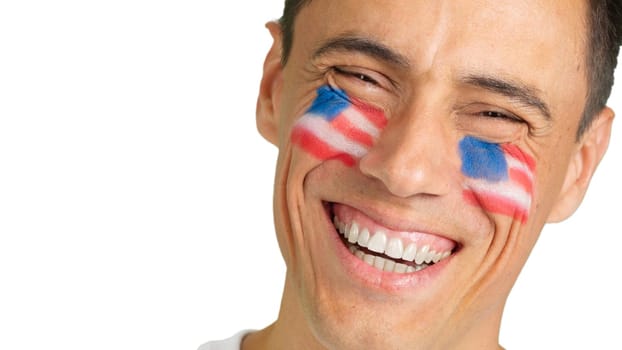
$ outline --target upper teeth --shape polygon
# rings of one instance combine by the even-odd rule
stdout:
[[[384,254],[396,260],[402,260],[423,264],[436,263],[450,255],[452,251],[435,251],[428,245],[418,245],[412,242],[404,242],[400,237],[394,237],[390,238],[386,233],[380,230],[372,234],[367,228],[361,227],[355,222],[348,224],[341,222],[335,215],[334,220],[335,226],[338,230],[350,243],[365,247],[369,250],[377,253]]]

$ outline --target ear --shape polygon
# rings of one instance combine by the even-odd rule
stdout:
[[[546,222],[559,222],[564,220],[574,213],[582,201],[584,197],[591,179],[598,165],[606,152],[609,143],[614,113],[610,108],[604,108],[595,118],[593,123],[583,136],[570,163],[562,189],[558,198]]]
[[[282,83],[282,34],[280,25],[276,22],[270,22],[265,25],[273,39],[273,43],[266,57],[263,68],[263,74],[260,87],[256,111],[256,121],[258,130],[263,137],[268,141],[276,145],[278,137],[279,112]]]

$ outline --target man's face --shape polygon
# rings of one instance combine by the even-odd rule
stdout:
[[[584,55],[586,9],[582,1],[401,1],[313,0],[296,18],[292,51],[284,68],[268,79],[273,89],[272,101],[279,154],[275,192],[275,213],[278,238],[288,269],[284,301],[293,325],[303,317],[311,334],[326,346],[342,348],[462,348],[455,343],[489,345],[487,339],[496,337],[504,302],[541,229],[557,205],[568,172],[581,144],[574,139],[586,94]]]

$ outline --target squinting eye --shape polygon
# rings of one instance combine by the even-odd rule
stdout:
[[[347,76],[353,78],[355,78],[363,82],[368,83],[374,85],[379,85],[379,83],[375,80],[367,75],[357,72],[345,70],[342,68],[334,67],[335,72],[341,75]]]
[[[377,82],[373,79],[363,74],[355,73],[353,75],[360,80],[362,80],[362,81],[374,84],[377,84]]]
[[[501,112],[493,111],[484,111],[480,113],[480,115],[489,118],[502,119],[514,122],[522,122],[522,120],[515,116],[506,114]]]

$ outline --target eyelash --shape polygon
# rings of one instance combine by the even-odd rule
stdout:
[[[479,113],[479,115],[487,118],[498,119],[507,120],[511,122],[513,122],[520,123],[524,121],[513,115],[509,115],[501,112],[495,111],[484,111]]]
[[[365,83],[371,84],[375,86],[378,86],[379,84],[376,80],[372,78],[367,75],[357,72],[349,71],[339,67],[333,67],[333,70],[338,74],[354,78],[361,81]]]

